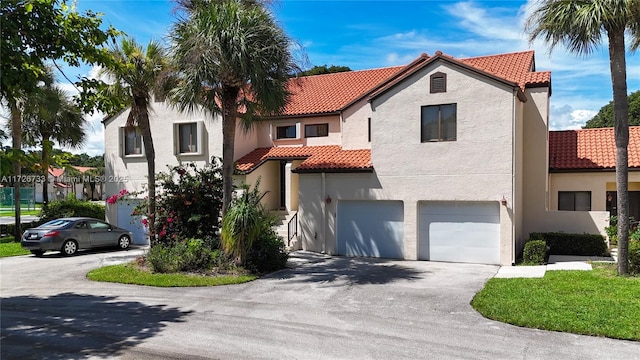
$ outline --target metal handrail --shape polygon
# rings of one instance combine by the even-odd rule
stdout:
[[[288,239],[287,246],[290,246],[291,241],[294,236],[297,236],[297,211],[290,219],[287,225],[288,229]]]

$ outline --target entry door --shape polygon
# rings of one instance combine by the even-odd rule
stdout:
[[[629,191],[629,216],[633,217],[636,221],[640,220],[640,191]],[[606,210],[609,211],[611,216],[617,216],[617,192],[607,192]]]

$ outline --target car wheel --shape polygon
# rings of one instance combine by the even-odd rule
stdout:
[[[63,255],[68,256],[74,255],[77,251],[78,250],[78,246],[76,242],[72,240],[68,240],[64,242],[62,246],[61,251]]]
[[[43,256],[43,255],[45,251],[41,250],[31,250],[31,253],[37,257],[39,257]]]
[[[128,249],[131,243],[130,237],[126,235],[122,235],[118,240],[118,246],[121,250],[125,250]]]

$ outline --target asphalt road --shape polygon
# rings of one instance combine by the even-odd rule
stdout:
[[[38,258],[27,256],[0,259],[1,321],[1,359],[375,359],[636,359],[640,351],[640,343],[520,328],[485,319],[469,306],[470,299],[497,270],[497,266],[423,262],[311,257],[311,261],[247,284],[204,288],[157,288],[94,282],[85,279],[89,269],[125,260],[143,251],[138,249],[125,252],[90,252],[67,258],[53,254]]]

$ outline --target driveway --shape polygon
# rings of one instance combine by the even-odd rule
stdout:
[[[127,252],[91,252],[68,258],[52,255],[37,258],[30,256],[1,259],[1,359],[380,359],[633,359],[640,353],[640,343],[520,328],[485,319],[469,306],[470,299],[497,270],[497,266],[369,259],[328,258],[298,255],[299,267],[284,270],[247,284],[204,288],[158,288],[91,282],[84,277],[89,269],[124,260],[143,251],[131,250]]]

